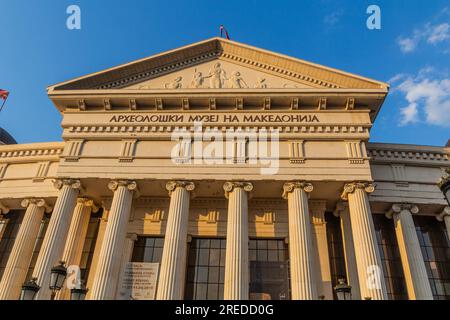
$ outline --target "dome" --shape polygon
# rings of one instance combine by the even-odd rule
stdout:
[[[0,127],[0,145],[7,144],[17,144],[16,140],[10,135],[7,131]]]

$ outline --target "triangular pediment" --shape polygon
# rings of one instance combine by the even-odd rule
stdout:
[[[216,90],[221,89],[253,89],[257,90],[276,89],[388,89],[388,84],[283,55],[220,38],[213,38],[208,40],[146,58],[113,68],[52,86],[48,90],[135,89],[149,90],[206,89]]]

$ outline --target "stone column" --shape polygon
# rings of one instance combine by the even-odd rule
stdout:
[[[49,288],[50,280],[51,268],[58,264],[62,257],[64,246],[66,240],[71,219],[78,195],[81,188],[81,184],[79,180],[65,179],[54,181],[55,188],[59,189],[59,192],[40,251],[38,257],[33,273],[33,277],[37,279],[37,282],[41,288],[36,296],[36,300],[49,300],[51,297],[51,292]]]
[[[137,185],[136,181],[120,180],[118,181],[111,181],[108,186],[114,193],[111,209],[108,216],[108,220],[98,260],[93,284],[90,297],[91,300],[113,300],[115,297],[117,282],[119,278],[127,228],[131,210],[133,194],[137,189]]]
[[[15,300],[19,298],[21,289],[26,277],[36,241],[38,236],[41,222],[45,211],[50,212],[51,208],[46,203],[44,199],[24,199],[21,204],[23,207],[27,208],[8,260],[0,285],[0,300]]]
[[[352,288],[352,300],[361,300],[361,296],[358,276],[356,260],[355,255],[354,244],[350,219],[347,203],[342,202],[338,202],[334,214],[336,217],[340,217],[340,221],[343,244],[344,254],[346,266],[347,282]]]
[[[283,191],[283,198],[288,200],[289,241],[290,268],[291,280],[291,296],[292,300],[313,300],[318,299],[313,266],[312,238],[311,233],[311,224],[308,206],[308,193],[313,192],[313,185],[305,182],[290,182],[284,184]]]
[[[187,242],[188,221],[189,217],[190,192],[194,190],[195,186],[193,182],[179,181],[171,181],[167,183],[166,188],[169,192],[170,200],[170,205],[165,235],[164,244],[157,291],[157,300],[179,300],[183,299],[184,287],[186,268]]]
[[[81,259],[85,240],[90,220],[91,212],[97,212],[99,209],[92,200],[85,198],[78,198],[76,206],[74,210],[65,246],[61,260],[65,262],[66,267],[73,265],[79,266]],[[57,292],[56,300],[70,299],[70,290],[67,289],[67,286],[64,286],[61,291]]]
[[[450,238],[450,207],[446,206],[443,210],[437,217],[438,221],[444,221],[446,228],[446,229],[448,236],[449,240]]]
[[[382,264],[376,237],[371,210],[367,193],[374,192],[374,185],[369,183],[357,182],[351,183],[345,185],[341,198],[344,200],[348,200],[351,225],[354,243],[359,282],[362,299],[383,300],[387,300],[387,293]]]
[[[396,235],[402,263],[409,300],[433,300],[433,296],[419,242],[413,219],[411,214],[417,214],[419,210],[416,205],[404,204],[393,204],[391,210],[385,214],[389,218],[393,218]]]
[[[311,214],[312,232],[312,244],[314,260],[315,280],[317,291],[317,295],[325,300],[333,300],[333,287],[332,283],[330,265],[327,232],[325,214],[327,200],[314,200],[309,202],[309,210]]]
[[[131,297],[125,297],[123,293],[121,291],[120,293],[122,282],[123,282],[124,274],[127,263],[131,261],[134,247],[135,243],[136,242],[138,238],[137,234],[133,233],[129,233],[131,234],[127,234],[124,248],[123,257],[121,265],[120,277],[119,278],[117,289],[116,298],[118,300],[130,300]]]
[[[224,187],[225,195],[228,200],[227,233],[226,246],[225,274],[224,285],[224,300],[249,300],[249,268],[248,245],[249,240],[248,235],[248,193],[253,190],[253,185],[248,182],[225,182]]]

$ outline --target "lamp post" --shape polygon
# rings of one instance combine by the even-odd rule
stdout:
[[[81,284],[80,288],[75,288],[71,289],[71,300],[78,301],[85,300],[88,290],[85,286],[84,284]]]
[[[439,188],[440,188],[444,195],[450,207],[450,167],[448,168],[447,168],[443,177],[442,177],[438,183]]]
[[[32,279],[24,283],[22,287],[20,296],[19,300],[34,300],[35,296],[40,289],[40,287],[36,282],[37,278],[32,278]]]
[[[65,262],[61,261],[59,265],[53,267],[51,270],[50,284],[49,287],[52,292],[51,299],[54,300],[57,292],[61,290],[64,284],[65,279],[67,275],[67,270],[65,266]]]
[[[338,284],[334,287],[338,300],[350,300],[352,299],[351,290],[352,287],[348,285],[347,284],[345,279],[339,279],[338,282]]]

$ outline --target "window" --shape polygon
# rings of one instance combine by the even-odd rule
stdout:
[[[439,221],[433,216],[413,216],[420,245],[422,250],[422,254],[424,259],[434,299],[439,300],[450,300],[450,247],[445,228],[445,224]]]
[[[21,210],[12,211],[5,215],[4,220],[0,221],[1,224],[7,224],[2,226],[5,230],[4,229],[3,235],[0,240],[0,279],[1,279],[5,269],[12,249],[17,235],[23,219],[25,211]]]
[[[290,298],[289,259],[288,249],[284,240],[252,239],[249,243],[250,279],[250,300],[289,300]]]
[[[391,300],[407,300],[408,298],[405,280],[395,231],[393,220],[386,218],[384,214],[374,214],[373,219],[376,233],[377,241],[383,266],[383,270],[387,289],[388,298]]]
[[[226,243],[225,239],[214,239],[193,238],[190,244],[188,259],[186,287],[185,290],[185,299],[190,300],[223,300],[225,265]]]
[[[138,237],[137,241],[136,241],[133,249],[133,253],[131,262],[141,262],[156,263],[160,263],[162,258],[162,254],[164,243],[164,238],[160,237]]]
[[[341,223],[340,218],[335,216],[331,213],[326,213],[326,221],[327,237],[329,254],[330,268],[332,283],[333,288],[337,285],[339,279],[347,279],[345,259],[342,234],[341,229]],[[333,291],[334,299],[337,300],[337,297],[333,289]]]

